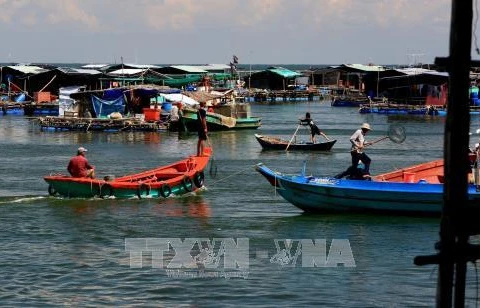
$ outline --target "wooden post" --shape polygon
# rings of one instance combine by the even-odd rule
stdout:
[[[468,196],[467,185],[467,173],[469,168],[468,153],[469,131],[470,123],[468,89],[469,85],[469,75],[471,56],[472,16],[472,0],[452,0],[452,7],[449,55],[447,63],[450,76],[449,84],[450,88],[447,106],[448,111],[445,125],[444,146],[445,169],[444,200],[440,228],[439,272],[437,284],[437,294],[436,307],[451,307],[452,301],[453,278],[456,277],[455,288],[455,307],[464,307],[465,280],[465,262],[455,259],[455,255],[461,254],[462,248],[468,241],[468,236],[462,231],[463,223]]]

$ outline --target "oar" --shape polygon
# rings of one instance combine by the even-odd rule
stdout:
[[[285,151],[288,151],[289,147],[294,139],[298,130],[299,129],[301,125],[299,124],[296,129],[294,133],[287,146]]]

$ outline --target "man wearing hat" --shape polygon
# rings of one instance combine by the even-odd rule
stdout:
[[[365,166],[364,170],[368,175],[371,160],[363,151],[364,147],[371,143],[365,141],[365,135],[372,129],[368,123],[363,123],[360,129],[356,130],[352,136],[350,137],[350,141],[352,145],[351,150],[352,163],[352,167],[357,168],[359,161],[361,160]]]
[[[337,175],[334,176],[335,178],[340,179],[344,177],[351,179],[366,179],[366,180],[370,179],[369,170],[371,159],[363,152],[363,148],[371,143],[365,141],[364,136],[372,129],[368,123],[363,123],[360,129],[356,130],[350,138],[350,142],[352,143],[351,153],[352,161],[352,165],[346,170]],[[359,168],[359,161],[362,161],[364,168]]]
[[[87,160],[85,156],[87,150],[83,147],[79,147],[77,150],[77,155],[70,159],[67,169],[72,177],[83,177],[94,178],[94,166],[90,165]]]

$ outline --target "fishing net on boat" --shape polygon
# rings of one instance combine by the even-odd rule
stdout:
[[[221,124],[226,126],[230,128],[235,127],[236,123],[236,119],[235,118],[222,116],[220,119],[221,119]]]
[[[207,134],[207,140],[208,144],[211,149],[211,156],[210,163],[209,174],[211,178],[215,178],[217,174],[217,165],[215,159],[214,153],[213,151],[213,147],[210,141],[210,139]]]
[[[400,125],[390,125],[389,129],[388,130],[388,135],[387,135],[390,140],[395,143],[403,143],[406,138],[406,131],[404,127]]]

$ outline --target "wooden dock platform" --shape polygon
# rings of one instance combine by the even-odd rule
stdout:
[[[96,118],[59,117],[51,116],[47,116],[45,117],[39,117],[34,119],[42,130],[63,131],[81,131],[85,132],[94,131],[110,132],[133,131],[158,131],[167,130],[167,126],[162,122],[158,121],[154,122],[148,122],[141,119],[135,118],[110,119]]]

